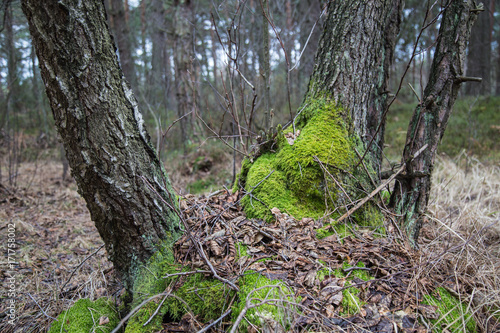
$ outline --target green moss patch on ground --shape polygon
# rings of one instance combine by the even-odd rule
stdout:
[[[52,324],[49,333],[69,332],[74,333],[102,332],[103,333],[111,332],[116,327],[119,322],[119,317],[112,301],[106,298],[100,298],[94,302],[88,299],[80,299],[69,309],[62,312]],[[101,317],[106,317],[110,320],[105,324],[99,325]]]
[[[243,309],[247,306],[247,302],[252,305],[263,303],[263,304],[249,309],[245,316],[246,320],[242,320],[237,332],[246,332],[251,325],[258,327],[268,326],[271,323],[277,323],[284,328],[290,327],[297,310],[293,304],[296,303],[293,291],[281,281],[277,280],[270,280],[259,273],[249,270],[240,278],[239,283],[240,290],[238,294],[238,300],[232,308],[233,321],[236,319]]]
[[[362,291],[358,288],[354,287],[348,287],[351,285],[354,277],[358,278],[364,281],[368,281],[374,278],[365,270],[352,270],[350,274],[346,274],[344,271],[350,268],[357,267],[364,268],[365,264],[362,262],[358,262],[355,266],[351,266],[348,262],[344,262],[342,268],[332,269],[326,267],[318,271],[317,275],[319,280],[322,281],[328,277],[333,276],[339,279],[345,279],[344,286],[349,288],[342,289],[342,301],[341,303],[342,309],[339,313],[343,316],[350,316],[359,313],[360,310],[366,303],[362,301],[358,295]]]
[[[165,278],[168,274],[190,271],[188,267],[183,268],[177,264],[169,247],[165,245],[164,250],[156,252],[138,276],[134,286],[134,300],[132,304],[132,308],[136,306],[149,297],[168,291],[172,294],[159,297],[149,302],[138,311],[128,322],[126,332],[155,332],[160,330],[164,315],[168,313],[174,320],[179,320],[186,312],[190,312],[205,321],[218,318],[229,306],[227,302],[233,297],[234,291],[230,290],[227,286],[218,280],[203,276],[203,274],[190,274],[186,276],[173,275]],[[143,326],[155,312],[158,312],[148,325]],[[157,310],[161,303],[161,309]]]
[[[428,305],[437,306],[440,314],[440,318],[435,320],[430,321],[434,325],[433,329],[437,332],[477,332],[477,326],[472,314],[468,312],[466,304],[464,304],[444,288],[440,287],[436,289],[433,295],[424,295],[424,299],[423,303]]]

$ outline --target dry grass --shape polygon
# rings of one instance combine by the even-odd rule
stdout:
[[[496,165],[487,165],[461,154],[456,160],[439,157],[434,171],[432,192],[427,223],[422,230],[421,241],[421,260],[429,265],[424,265],[438,270],[441,265],[451,266],[455,276],[449,276],[447,288],[453,290],[467,306],[467,311],[475,316],[483,332],[494,332],[492,317],[500,318],[500,167]],[[460,287],[457,286],[459,280],[466,283]],[[427,272],[421,272],[421,277],[425,277]]]

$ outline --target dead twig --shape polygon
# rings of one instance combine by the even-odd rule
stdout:
[[[347,212],[338,219],[337,222],[338,223],[342,221],[351,215],[356,211],[363,205],[372,198],[378,193],[382,190],[393,180],[401,173],[406,169],[406,165],[417,157],[427,148],[428,144],[425,144],[411,159],[411,160],[404,163],[396,173],[395,173],[367,196]]]
[[[84,259],[72,272],[70,276],[60,290],[60,294],[63,294],[63,291],[66,285],[67,285],[74,275],[83,264],[89,259],[100,251],[104,246],[104,244],[102,244],[98,249]]]
[[[38,303],[32,296],[30,293],[27,293],[27,294],[33,301],[42,312],[45,316],[53,320],[58,321],[58,319],[57,319],[53,317],[52,317],[45,312]]]

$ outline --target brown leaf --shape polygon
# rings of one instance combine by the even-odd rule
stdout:
[[[305,278],[303,284],[309,287],[315,286],[314,285],[316,281],[317,270],[316,272],[316,270],[312,270],[308,272]]]
[[[108,317],[105,316],[101,316],[99,320],[99,326],[105,325],[109,323],[109,321],[110,321]]]
[[[439,314],[437,312],[436,314],[437,307],[435,306],[429,305],[419,304],[417,308],[418,312],[422,314],[425,318],[432,319],[437,319],[439,318]]]

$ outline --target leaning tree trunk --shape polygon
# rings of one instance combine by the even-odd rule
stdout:
[[[424,91],[424,95],[421,102],[416,108],[409,125],[402,161],[405,165],[406,171],[398,175],[394,191],[391,198],[391,203],[402,216],[402,222],[413,246],[417,245],[418,236],[422,223],[422,215],[426,212],[431,184],[431,177],[436,151],[444,132],[461,84],[466,81],[475,81],[479,79],[463,77],[466,51],[472,25],[475,20],[479,9],[475,8],[475,1],[456,1],[452,0],[444,12],[441,24],[429,80]]]
[[[145,130],[143,120],[135,99],[120,69],[112,40],[106,23],[105,10],[102,1],[52,0],[22,0],[22,8],[28,19],[30,31],[36,50],[43,78],[59,134],[61,135],[73,176],[84,199],[116,270],[123,280],[127,289],[131,290],[135,272],[157,249],[163,241],[173,240],[181,233],[177,216],[174,211],[176,203],[169,181]]]

